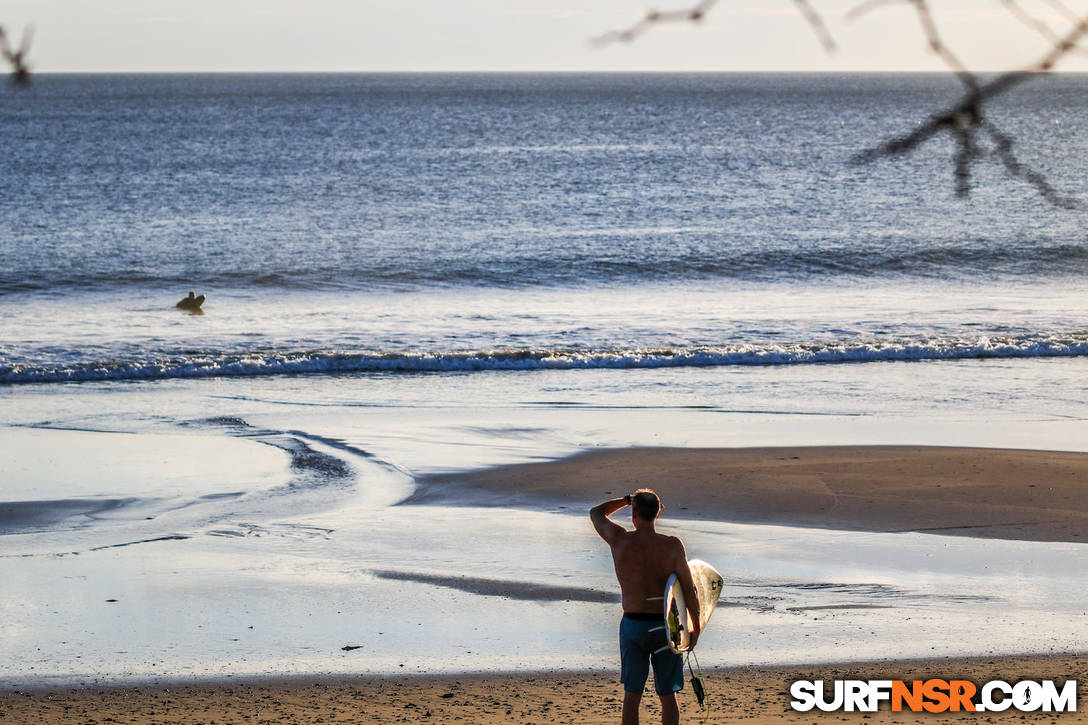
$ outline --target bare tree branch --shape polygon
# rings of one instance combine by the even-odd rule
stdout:
[[[1064,56],[1074,51],[1088,32],[1088,15],[1077,18],[1072,29],[1063,36],[1054,36],[1051,50],[1034,64],[1023,69],[1007,72],[983,84],[951,53],[940,39],[926,0],[896,0],[913,5],[931,49],[949,65],[966,87],[965,95],[952,107],[934,115],[924,124],[910,133],[890,140],[861,152],[854,157],[855,163],[869,163],[879,158],[907,154],[940,132],[952,134],[957,147],[954,160],[954,175],[957,196],[966,197],[971,193],[971,165],[991,154],[998,158],[1008,174],[1032,185],[1041,196],[1054,205],[1065,208],[1082,207],[1081,201],[1058,193],[1042,174],[1030,168],[1018,159],[1013,150],[1014,141],[984,116],[983,104],[990,99],[1039,74],[1051,71]],[[871,0],[852,11],[854,17],[879,6],[889,4],[889,0]],[[981,135],[993,144],[992,154],[984,152],[977,141]],[[1021,9],[1014,0],[1002,0],[1011,13]]]
[[[1060,35],[1055,31],[1043,20],[1031,14],[1024,9],[1017,0],[1001,0],[1012,16],[1029,28],[1035,31],[1054,46],[1062,42]],[[1074,47],[1069,52],[1082,56],[1088,55],[1084,48]]]
[[[1053,205],[1069,209],[1081,208],[1083,204],[1078,200],[1059,193],[1046,179],[1042,174],[1028,167],[1018,160],[1013,151],[1014,140],[994,126],[990,121],[983,119],[981,126],[988,134],[993,142],[995,152],[1009,174],[1024,180],[1036,188],[1039,194]]]
[[[718,0],[702,0],[692,8],[666,11],[649,10],[645,17],[633,26],[620,31],[610,31],[592,40],[593,45],[599,47],[615,42],[631,42],[657,24],[672,22],[688,22],[697,23],[702,21],[708,11],[716,4]]]
[[[957,197],[967,197],[971,193],[973,165],[986,157],[996,157],[1009,175],[1029,183],[1041,196],[1054,205],[1069,208],[1082,206],[1078,200],[1058,193],[1042,174],[1032,169],[1019,160],[1014,151],[1014,140],[995,126],[983,113],[985,102],[1037,74],[1050,71],[1065,55],[1080,51],[1078,45],[1088,32],[1088,15],[1078,17],[1060,0],[1044,0],[1073,26],[1065,35],[1060,35],[1045,22],[1026,11],[1017,0],[1000,0],[1011,15],[1051,43],[1051,50],[1034,64],[1022,69],[1003,73],[985,84],[965,65],[943,40],[927,0],[866,0],[847,12],[847,19],[854,20],[879,8],[893,4],[905,4],[913,9],[927,45],[957,77],[964,86],[964,95],[951,107],[932,115],[927,121],[910,133],[889,139],[854,156],[854,163],[869,163],[883,157],[903,155],[912,152],[934,136],[945,133],[951,134],[955,145],[953,172]],[[661,22],[700,22],[716,4],[717,0],[702,0],[693,7],[663,12],[651,11],[638,23],[624,30],[612,31],[594,39],[593,43],[598,46],[620,41],[629,43]],[[807,0],[792,0],[828,52],[835,50],[836,45],[820,15]]]
[[[943,59],[946,64],[955,72],[961,81],[969,88],[974,91],[978,91],[978,83],[975,77],[942,40],[929,8],[926,0],[908,0],[915,10],[931,50]]]
[[[593,46],[600,47],[616,42],[629,42],[633,41],[656,25],[672,22],[701,22],[709,11],[717,4],[717,0],[703,0],[689,8],[665,11],[652,10],[647,12],[646,16],[634,25],[622,30],[609,31],[590,41]],[[809,0],[791,0],[812,28],[826,51],[831,52],[836,51],[836,44],[821,17],[811,5]]]
[[[901,2],[907,2],[910,0],[868,0],[853,8],[846,13],[847,20],[855,20],[868,13],[878,8],[883,6]]]
[[[1059,36],[1045,21],[1031,14],[1023,8],[1017,0],[1001,0],[1002,4],[1008,9],[1011,14],[1026,26],[1034,30],[1049,42],[1054,43],[1059,41]]]
[[[1045,0],[1049,5],[1065,17],[1066,20],[1071,24],[1076,24],[1080,17],[1060,0]]]
[[[1075,48],[1088,32],[1088,13],[1078,19],[1071,30],[1057,42],[1049,53],[1033,67],[1029,68],[1030,71],[1046,72],[1051,70],[1061,58]]]
[[[33,35],[33,26],[28,26],[24,33],[18,51],[12,51],[6,34],[2,26],[0,26],[0,54],[9,62],[12,67],[11,77],[13,82],[18,85],[29,85],[31,78],[29,68],[26,62],[26,58]]]
[[[927,0],[869,0],[847,12],[847,18],[851,20],[856,19],[876,8],[900,2],[912,6],[916,14],[924,36],[931,51],[938,55],[957,76],[963,84],[972,90],[977,90],[978,86],[976,78],[950,49],[942,39],[928,6]]]
[[[833,38],[827,28],[820,14],[816,12],[807,0],[794,0],[794,2],[803,16],[808,22],[820,40],[825,50],[830,53],[836,50],[837,46]]]

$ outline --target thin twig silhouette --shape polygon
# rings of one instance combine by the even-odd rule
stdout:
[[[932,115],[928,121],[910,133],[884,142],[861,152],[854,157],[855,163],[867,163],[883,157],[902,155],[913,151],[930,138],[942,133],[950,133],[955,141],[954,176],[957,196],[968,197],[972,189],[971,176],[973,164],[987,157],[996,157],[1009,175],[1027,182],[1048,202],[1061,208],[1084,208],[1082,201],[1057,191],[1042,174],[1022,162],[1015,154],[1013,137],[1000,130],[983,112],[985,102],[1040,74],[1051,71],[1064,56],[1076,50],[1088,32],[1088,15],[1079,17],[1067,33],[1054,38],[1051,49],[1035,63],[1024,68],[1004,73],[985,83],[980,83],[978,77],[967,69],[947,48],[939,36],[926,0],[898,0],[914,6],[929,47],[941,57],[965,85],[965,93],[952,107]],[[850,13],[854,18],[876,7],[891,4],[885,0],[867,2]],[[1015,17],[1022,20],[1006,1],[1006,6]],[[978,142],[983,138],[989,141],[989,147]]]
[[[31,75],[26,60],[33,34],[33,28],[29,27],[25,30],[17,51],[12,51],[6,34],[2,26],[0,26],[0,53],[12,66],[11,78],[16,85],[30,85]]]
[[[821,16],[811,5],[807,0],[793,0],[799,11],[812,28],[821,42],[825,50],[830,53],[836,50],[837,46],[833,38],[827,28]]]
[[[1059,33],[1052,28],[1046,21],[1030,13],[1016,0],[1001,0],[1003,4],[1012,15],[1027,27],[1035,31],[1047,41],[1054,45],[1058,44],[1062,41]],[[1085,49],[1079,48],[1070,49],[1079,55],[1086,55]]]
[[[957,77],[964,87],[963,95],[954,105],[931,115],[927,121],[910,133],[890,139],[854,155],[854,163],[870,163],[881,158],[911,153],[929,139],[944,133],[950,134],[954,140],[953,175],[957,197],[967,197],[971,194],[973,166],[985,158],[995,158],[1010,176],[1028,182],[1047,202],[1063,208],[1079,208],[1085,206],[1080,200],[1058,192],[1042,174],[1022,162],[1015,153],[1013,137],[1001,130],[984,113],[984,103],[1031,78],[1051,71],[1065,55],[1086,52],[1078,46],[1088,33],[1088,15],[1078,15],[1060,0],[1043,0],[1071,26],[1064,34],[1024,9],[1018,0],[999,0],[1011,16],[1052,44],[1050,50],[1034,64],[1001,74],[985,83],[960,60],[943,39],[930,9],[929,0],[866,0],[846,13],[850,21],[888,5],[905,4],[912,8],[927,45]],[[703,0],[693,7],[665,12],[651,11],[638,23],[624,30],[606,33],[592,41],[598,46],[620,41],[629,43],[662,22],[700,22],[716,4],[718,0]],[[836,45],[820,15],[807,0],[792,1],[812,27],[829,53]]]
[[[716,4],[718,0],[703,0],[691,8],[666,11],[651,10],[637,23],[623,30],[610,31],[593,39],[591,43],[596,46],[602,46],[617,42],[631,42],[658,24],[672,22],[688,22],[697,23],[701,22],[707,12]]]
[[[851,20],[856,19],[876,8],[898,2],[907,3],[913,7],[931,51],[939,56],[968,88],[977,89],[977,81],[975,77],[951,50],[941,37],[928,6],[927,0],[879,0],[864,3],[856,7],[847,14],[847,18]]]
[[[664,11],[650,10],[639,22],[625,29],[610,31],[592,39],[591,43],[595,46],[604,46],[616,42],[632,42],[655,26],[664,23],[683,22],[700,23],[710,10],[717,4],[718,0],[702,0],[692,7]],[[814,31],[826,51],[832,52],[836,49],[836,45],[821,16],[811,5],[808,0],[791,0]]]
[[[1076,24],[1080,17],[1060,0],[1046,0],[1044,1],[1058,12],[1063,15],[1067,22],[1071,24]]]

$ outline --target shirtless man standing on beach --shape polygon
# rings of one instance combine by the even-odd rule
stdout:
[[[597,532],[610,546],[617,578],[620,585],[624,615],[620,627],[621,678],[625,691],[622,725],[638,725],[639,709],[651,662],[654,670],[654,683],[661,702],[663,725],[675,725],[680,722],[675,693],[683,688],[683,658],[670,650],[663,615],[663,595],[669,575],[676,572],[695,627],[691,634],[691,646],[695,645],[699,635],[699,607],[683,543],[678,538],[657,533],[654,525],[663,507],[657,494],[649,489],[641,489],[634,494],[604,502],[591,509],[590,517]],[[610,515],[628,505],[632,508],[632,532],[608,519]]]

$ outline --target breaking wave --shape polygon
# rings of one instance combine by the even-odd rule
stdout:
[[[783,344],[744,344],[671,348],[598,350],[544,349],[494,350],[406,353],[385,352],[296,351],[249,354],[215,352],[191,353],[158,359],[31,364],[6,364],[0,360],[0,383],[13,384],[79,381],[138,380],[230,376],[250,376],[317,373],[386,372],[390,373],[586,369],[620,369],[680,367],[797,365],[939,360],[1042,358],[1088,356],[1088,332],[1065,335],[1030,335],[966,338],[935,338]]]

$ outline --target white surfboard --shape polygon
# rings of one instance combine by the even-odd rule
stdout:
[[[668,631],[670,647],[675,653],[681,653],[690,649],[690,641],[693,625],[677,575],[674,573],[669,576],[666,586],[664,599],[665,603],[664,615]],[[704,561],[693,559],[688,562],[696,595],[699,601],[701,631],[705,628],[718,602],[724,583],[723,578],[719,572]]]

